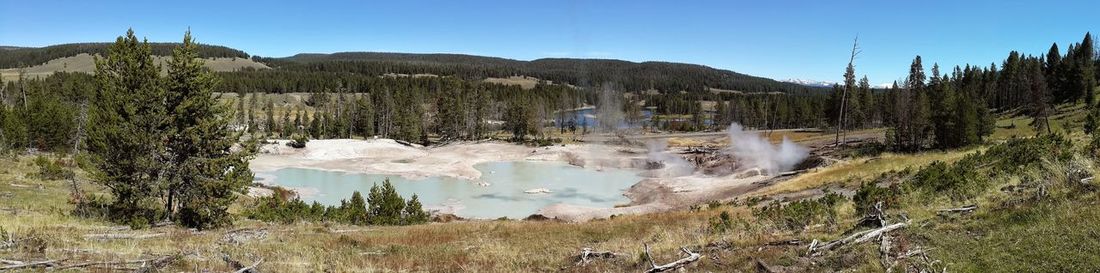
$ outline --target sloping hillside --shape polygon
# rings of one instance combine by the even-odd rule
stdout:
[[[43,47],[26,47],[0,46],[4,50],[0,50],[0,68],[15,68],[39,65],[55,59],[74,56],[81,54],[101,55],[106,53],[107,47],[112,43],[73,43],[71,44],[62,44]],[[199,56],[205,58],[249,58],[248,54],[241,50],[221,46],[198,44],[198,50]],[[174,48],[178,47],[180,43],[149,43],[155,56],[169,56]]]
[[[75,72],[92,73],[95,69],[94,56],[86,53],[82,53],[73,56],[54,59],[42,64],[23,68],[12,68],[0,69],[0,79],[7,81],[13,81],[18,80],[20,72],[23,72],[24,77],[31,78],[45,77],[57,72]],[[206,58],[204,66],[214,71],[221,72],[236,71],[247,68],[256,69],[267,69],[269,67],[261,63],[256,62],[250,59],[235,57],[219,57],[215,58]],[[162,69],[169,57],[156,56],[155,61],[158,65],[162,65]]]
[[[635,62],[607,59],[584,59],[552,58],[524,61],[501,58],[458,54],[427,54],[360,52],[343,52],[330,54],[300,54],[283,58],[261,58],[264,63],[286,70],[305,71],[347,72],[382,75],[387,73],[451,75],[468,79],[505,78],[516,76],[524,76],[584,87],[609,87],[618,90],[638,91],[653,90],[664,92],[696,91],[701,92],[713,89],[741,90],[749,92],[779,92],[799,94],[822,93],[827,89],[782,82],[701,65],[665,62]]]

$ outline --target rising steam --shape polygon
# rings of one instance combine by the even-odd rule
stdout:
[[[774,145],[757,134],[744,131],[742,126],[734,122],[729,128],[728,133],[730,143],[729,154],[735,157],[742,165],[742,169],[758,168],[774,176],[780,172],[789,171],[808,156],[809,149],[794,143],[785,137],[779,145]]]
[[[667,148],[667,140],[658,139],[648,141],[646,144],[648,152],[647,156],[650,162],[658,162],[663,164],[663,171],[659,173],[655,173],[657,177],[678,177],[692,174],[696,167],[686,160],[676,155],[670,154],[666,152]]]

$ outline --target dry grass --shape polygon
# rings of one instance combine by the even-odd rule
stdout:
[[[533,89],[538,83],[539,79],[531,77],[523,76],[510,76],[512,77],[502,78],[489,77],[484,80],[486,82],[498,84],[509,85],[516,85],[521,87],[522,89],[527,90]]]
[[[794,178],[762,189],[751,194],[755,196],[788,193],[828,186],[858,187],[860,182],[877,176],[886,172],[903,170],[907,168],[915,169],[936,161],[954,162],[966,155],[985,148],[971,148],[944,152],[927,152],[915,154],[906,154],[886,153],[875,157],[854,159],[841,162],[821,169],[815,170]]]
[[[11,183],[0,184],[1,208],[0,227],[29,242],[41,242],[42,251],[21,248],[0,250],[0,258],[25,261],[64,258],[74,261],[129,260],[176,253],[188,253],[181,261],[170,266],[175,270],[209,269],[219,271],[231,270],[220,260],[221,254],[227,254],[247,264],[261,257],[266,261],[259,268],[265,271],[292,272],[399,272],[420,271],[443,272],[453,271],[474,272],[535,272],[556,271],[574,264],[572,258],[585,246],[624,254],[620,259],[594,263],[580,271],[639,271],[645,269],[645,262],[640,260],[643,241],[650,243],[659,262],[679,259],[678,246],[696,247],[720,240],[732,240],[748,243],[771,237],[749,236],[743,233],[713,234],[706,231],[707,222],[717,211],[663,213],[643,216],[626,216],[580,224],[552,222],[510,221],[478,221],[443,223],[404,227],[373,227],[335,226],[318,223],[279,225],[239,219],[236,227],[204,231],[195,231],[174,227],[163,227],[140,231],[116,230],[113,223],[70,215],[74,206],[68,202],[67,181],[45,181],[21,178],[36,171],[28,157],[2,159],[0,163],[13,167],[0,174],[0,178]],[[166,233],[165,236],[147,239],[102,241],[85,239],[84,235],[99,233]],[[266,238],[237,243],[223,241],[224,234],[239,228],[262,229],[268,233]],[[722,267],[703,260],[697,266],[701,269],[717,270]],[[734,215],[749,217],[745,208],[733,208]],[[90,186],[86,189],[93,192],[101,190]]]

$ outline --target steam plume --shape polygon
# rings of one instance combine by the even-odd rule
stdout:
[[[743,169],[758,168],[772,175],[778,174],[779,172],[788,171],[807,157],[809,150],[802,146],[794,143],[785,137],[779,145],[774,145],[757,134],[744,131],[742,126],[736,123],[732,123],[728,130],[728,134],[730,142],[729,153],[737,159],[743,165]]]

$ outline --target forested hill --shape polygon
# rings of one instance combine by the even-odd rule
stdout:
[[[717,89],[750,92],[777,92],[802,94],[813,93],[825,93],[827,89],[804,86],[700,65],[665,62],[633,62],[620,60],[552,58],[524,61],[501,58],[458,54],[427,54],[360,52],[343,52],[330,54],[300,54],[283,58],[261,58],[262,63],[288,70],[338,72],[349,72],[367,74],[428,74],[456,76],[468,79],[482,79],[490,77],[529,76],[555,82],[587,87],[606,86],[617,90],[638,91],[655,90],[663,92],[698,91]]]
[[[22,47],[0,46],[0,60],[0,68],[14,68],[38,65],[54,59],[73,56],[83,53],[104,55],[110,43],[74,43],[70,44],[62,44],[43,47]],[[223,46],[198,44],[198,53],[200,57],[205,58],[229,57],[248,58],[248,54],[243,51]],[[180,43],[149,43],[155,56],[169,56],[174,48],[178,47]]]

